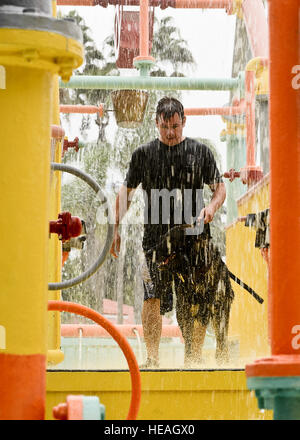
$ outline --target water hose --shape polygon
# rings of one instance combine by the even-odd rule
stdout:
[[[50,300],[52,301],[48,301],[48,311],[56,311],[74,313],[76,314],[92,320],[104,328],[113,338],[118,344],[122,350],[127,361],[131,378],[131,400],[128,414],[126,420],[135,420],[139,411],[141,396],[141,381],[140,372],[136,358],[132,349],[127,340],[118,330],[113,324],[97,312],[83,305],[71,302]]]
[[[171,234],[174,233],[182,231],[187,228],[195,227],[196,223],[192,224],[194,225],[188,224],[178,225],[173,227],[163,235],[162,234],[161,240],[159,243],[147,251],[146,250],[145,254],[149,254],[156,250],[168,239],[170,239]],[[232,279],[249,293],[261,304],[264,302],[263,298],[258,295],[254,290],[242,281],[228,269],[227,265],[226,268],[231,279]],[[171,254],[166,258],[165,263],[166,264],[174,258],[176,254]]]
[[[81,283],[93,275],[104,262],[107,255],[111,247],[113,240],[113,224],[111,208],[105,195],[96,181],[83,171],[69,165],[64,164],[60,163],[55,163],[51,162],[51,169],[55,171],[60,171],[69,173],[75,176],[80,178],[84,181],[95,191],[97,198],[99,198],[105,207],[105,212],[107,216],[108,220],[108,229],[105,243],[101,253],[95,262],[84,272],[80,275],[72,279],[60,282],[48,284],[48,290],[62,290],[76,285]]]

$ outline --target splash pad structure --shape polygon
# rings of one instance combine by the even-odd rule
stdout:
[[[63,133],[50,137],[51,125],[59,126],[58,74],[62,77],[60,87],[96,88],[124,90],[230,90],[239,92],[240,100],[232,102],[231,109],[186,109],[186,115],[222,114],[227,124],[227,131],[222,135],[234,145],[239,128],[233,118],[236,112],[245,116],[245,161],[238,163],[238,176],[247,188],[238,200],[239,215],[244,216],[270,207],[271,238],[269,274],[269,292],[263,288],[265,302],[262,316],[261,339],[248,340],[244,337],[256,325],[253,316],[261,305],[238,299],[233,310],[232,329],[239,333],[240,351],[250,346],[267,348],[269,336],[271,355],[248,363],[245,369],[205,371],[145,371],[141,373],[142,391],[139,419],[228,419],[271,418],[270,412],[260,413],[246,386],[246,377],[250,389],[256,389],[260,408],[274,411],[274,418],[299,419],[299,389],[300,366],[298,337],[300,321],[298,302],[296,253],[299,247],[300,234],[297,213],[290,209],[291,198],[298,207],[299,190],[296,177],[299,167],[299,88],[296,78],[299,55],[299,0],[269,0],[269,24],[266,19],[262,0],[175,1],[153,2],[130,0],[130,4],[140,6],[140,40],[139,55],[133,61],[140,74],[136,77],[71,77],[72,71],[81,64],[83,55],[79,32],[74,25],[51,18],[56,12],[56,2],[35,2],[35,12],[26,10],[21,1],[11,1],[9,10],[0,10],[0,63],[5,72],[5,87],[0,93],[5,142],[3,180],[3,212],[22,208],[23,229],[2,217],[1,230],[7,233],[3,245],[2,273],[10,274],[17,267],[18,277],[4,276],[0,312],[1,338],[0,357],[2,402],[0,406],[0,416],[4,419],[36,419],[53,418],[52,411],[61,401],[61,396],[78,393],[98,394],[105,405],[108,420],[125,418],[130,388],[127,371],[47,371],[45,367],[47,353],[48,361],[59,365],[64,357],[60,349],[61,331],[59,315],[53,311],[47,316],[47,300],[60,300],[60,292],[47,292],[48,277],[59,281],[61,277],[61,250],[59,241],[53,237],[49,240],[47,227],[49,218],[55,218],[60,209],[60,178],[50,174],[49,145],[51,140],[51,161],[60,161]],[[225,8],[228,14],[236,13],[245,23],[253,57],[237,77],[220,79],[168,78],[152,78],[149,74],[155,61],[149,54],[148,5],[155,7],[198,8]],[[262,178],[262,170],[256,163],[255,98],[265,92],[269,93],[271,174]],[[238,237],[242,235],[244,242],[253,240],[254,235],[246,236],[244,225],[236,221],[227,228],[227,262],[231,270],[240,268],[240,256],[233,251]],[[103,0],[59,0],[58,5],[104,6]],[[260,255],[244,256],[254,263],[261,257],[258,278],[263,284],[266,280],[268,269]],[[246,329],[238,329],[238,316],[246,316]],[[14,130],[15,113],[22,119],[19,131]],[[16,150],[26,140],[26,155]],[[32,216],[39,219],[38,228],[31,223]],[[33,160],[39,173],[31,174]],[[13,114],[8,111],[10,102],[14,102]],[[41,145],[35,149],[39,131]],[[286,261],[291,261],[287,274]],[[293,146],[289,149],[281,147],[288,144]],[[288,231],[283,221],[287,219]],[[13,218],[20,219],[16,212]]]

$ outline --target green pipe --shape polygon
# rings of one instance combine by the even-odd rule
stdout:
[[[59,86],[62,88],[81,89],[135,89],[158,90],[233,90],[242,86],[240,77],[234,78],[197,78],[175,77],[162,77],[140,76],[134,77],[112,76],[90,76],[78,75],[71,77],[70,82],[60,82]]]

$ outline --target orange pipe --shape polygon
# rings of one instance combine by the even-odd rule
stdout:
[[[97,325],[85,324],[62,324],[61,327],[61,337],[78,337],[80,329],[82,332],[82,337],[107,337],[107,331],[103,328]],[[125,337],[135,337],[134,330],[137,330],[140,336],[143,336],[143,329],[142,325],[126,324],[124,325],[115,325],[116,329]],[[174,325],[163,325],[161,337],[182,337],[181,332],[178,326]]]
[[[129,411],[126,420],[135,420],[139,411],[141,395],[141,380],[139,368],[133,351],[131,347],[124,336],[120,334],[116,327],[109,321],[97,312],[85,306],[71,302],[57,301],[48,301],[48,310],[53,311],[68,312],[80,315],[92,320],[104,328],[114,339],[118,343],[126,358],[129,368],[131,377],[132,391]]]
[[[86,114],[99,113],[99,117],[103,117],[103,106],[101,103],[99,106],[91,105],[60,105],[60,112],[63,113],[88,113]]]
[[[234,106],[223,107],[209,108],[185,108],[184,112],[186,116],[209,115],[224,115],[228,116],[233,115],[237,115],[245,113],[246,107],[244,101],[240,104],[242,105]]]
[[[252,51],[253,57],[268,57],[268,26],[267,19],[264,6],[262,0],[243,0],[242,6],[243,14],[249,40]],[[281,11],[284,13],[284,6]]]
[[[175,8],[195,8],[220,9],[224,9],[222,8],[228,9],[230,8],[232,4],[232,0],[175,0]]]
[[[299,58],[299,0],[271,0],[269,4],[270,80],[270,216],[270,275],[269,282],[271,322],[271,350],[274,355],[280,354],[299,355],[299,351],[293,345],[293,327],[300,324],[299,265],[300,233],[299,213],[300,209],[300,189],[299,180],[300,158],[300,134],[299,130],[300,112],[299,91],[292,87],[293,75],[291,71]]]
[[[247,167],[255,166],[255,147],[256,141],[255,118],[255,72],[246,70],[245,75],[246,99],[246,146],[247,144],[246,161]]]
[[[148,57],[149,55],[149,1],[147,0],[140,0],[140,6],[139,27],[140,32],[139,47],[139,56],[142,57]]]
[[[61,126],[57,125],[51,125],[51,138],[56,139],[63,139],[65,135],[65,131],[64,130]]]

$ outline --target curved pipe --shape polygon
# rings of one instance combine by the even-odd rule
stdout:
[[[141,380],[139,368],[133,351],[126,339],[122,336],[113,324],[97,312],[85,306],[71,302],[59,301],[48,301],[48,311],[55,311],[75,313],[76,314],[92,320],[104,328],[113,338],[118,344],[122,350],[127,361],[130,373],[132,390],[131,391],[131,400],[128,414],[126,420],[135,420],[139,411],[141,396]]]
[[[76,176],[80,178],[84,181],[95,191],[96,195],[100,200],[104,204],[107,215],[108,221],[108,230],[105,244],[101,253],[95,263],[88,269],[80,275],[70,280],[65,281],[58,283],[48,283],[48,290],[62,290],[73,286],[79,284],[87,279],[93,275],[104,262],[107,255],[111,247],[113,239],[113,221],[111,209],[107,200],[106,196],[105,196],[97,182],[88,175],[82,171],[78,169],[65,164],[57,163],[51,163],[51,169],[55,171],[60,171],[67,172]]]
[[[98,105],[100,106],[90,105],[60,105],[60,113],[82,113],[80,114],[87,113],[85,114],[99,113],[99,117],[103,117],[103,104]]]

